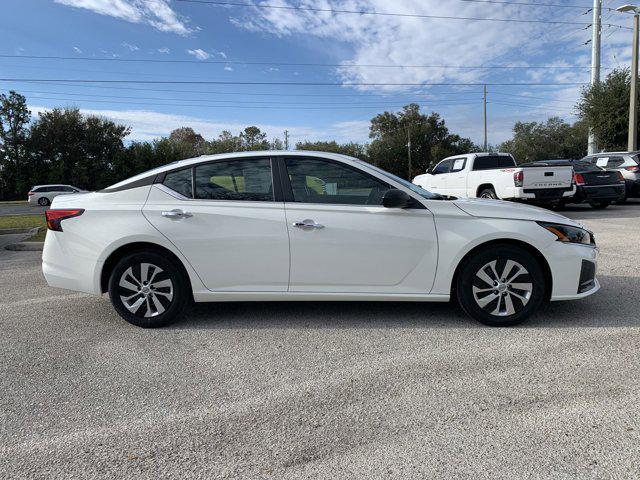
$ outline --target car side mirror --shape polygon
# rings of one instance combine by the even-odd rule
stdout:
[[[401,190],[397,189],[390,189],[384,194],[383,199],[383,206],[387,208],[406,208],[410,206],[412,202],[412,198],[405,192]]]

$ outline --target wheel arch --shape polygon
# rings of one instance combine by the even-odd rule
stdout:
[[[476,246],[464,255],[457,265],[452,279],[450,292],[451,298],[455,298],[455,291],[458,275],[468,259],[475,255],[478,251],[492,247],[494,248],[501,245],[507,245],[521,248],[531,254],[540,264],[542,268],[545,281],[545,292],[544,297],[546,301],[550,300],[553,288],[553,278],[550,266],[547,260],[541,252],[535,247],[530,244],[520,240],[512,239],[498,239],[482,243]]]
[[[496,192],[495,186],[491,183],[483,183],[476,188],[476,192],[475,196],[478,197],[479,197],[480,193],[481,192],[486,189],[490,189]]]
[[[131,253],[138,252],[156,252],[165,255],[176,263],[187,281],[189,290],[193,297],[193,289],[190,276],[183,262],[177,255],[167,248],[155,243],[139,241],[125,244],[119,247],[109,254],[103,265],[100,276],[100,288],[102,293],[106,293],[108,289],[109,278],[113,269],[121,258]]]

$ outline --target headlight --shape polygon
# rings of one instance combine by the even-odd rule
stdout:
[[[592,233],[587,230],[577,227],[541,222],[536,222],[542,227],[556,236],[558,241],[566,243],[574,243],[586,245],[595,246],[595,239]]]

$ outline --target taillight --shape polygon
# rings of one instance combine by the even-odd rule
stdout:
[[[624,177],[620,171],[616,171],[617,174],[620,182],[625,182],[625,181]]]
[[[30,196],[34,195],[34,192],[30,191],[29,191],[27,195]]]
[[[45,215],[48,229],[56,231],[63,231],[61,224],[62,220],[74,217],[81,215],[84,211],[84,209],[52,209],[45,211]]]
[[[640,166],[635,165],[633,166],[624,167],[627,171],[636,172],[640,171]]]
[[[522,187],[523,185],[524,172],[521,170],[516,172],[515,172],[513,176],[514,178],[514,183],[516,187]]]
[[[574,178],[574,183],[579,186],[583,186],[586,183],[582,174],[578,173],[574,173],[573,180]]]

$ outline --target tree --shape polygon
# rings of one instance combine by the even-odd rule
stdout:
[[[329,152],[342,154],[358,158],[364,160],[368,158],[366,145],[355,143],[338,144],[336,141],[322,141],[312,142],[307,141],[296,143],[296,150],[307,150]]]
[[[242,150],[269,150],[269,143],[266,138],[267,134],[261,131],[258,127],[254,126],[250,126],[246,128],[240,133],[240,137],[242,144]]]
[[[399,176],[406,179],[425,172],[430,166],[445,157],[456,154],[477,151],[477,147],[468,139],[450,133],[443,120],[438,114],[433,112],[428,115],[421,115],[418,104],[411,104],[404,107],[402,111],[397,113],[385,112],[372,118],[369,137],[373,139],[368,150],[370,162]],[[411,173],[408,164],[408,143],[410,137],[411,143]]]
[[[124,148],[123,140],[129,133],[129,127],[116,124],[108,119],[92,116],[84,117],[77,108],[57,109],[39,113],[39,118],[31,124],[29,145],[34,162],[38,164],[48,183],[70,183],[85,189],[98,189],[107,186],[114,177],[114,166],[118,165],[117,160]]]
[[[206,142],[204,138],[201,134],[197,133],[190,127],[181,127],[172,131],[169,136],[169,140],[175,144],[182,158],[189,158],[201,155],[205,153],[206,146]]]
[[[604,81],[583,88],[581,98],[576,106],[579,117],[592,127],[600,149],[612,151],[619,150],[626,150],[628,137],[629,102],[630,94],[630,73],[628,69],[616,69],[609,74]]]
[[[26,103],[26,98],[14,91],[10,91],[8,95],[4,94],[0,95],[0,198],[6,199],[24,196],[27,190],[32,185],[28,184],[30,180],[28,173],[28,153],[27,149],[28,135],[28,125],[31,113],[28,109]]]
[[[555,159],[578,159],[587,154],[588,126],[583,120],[571,125],[558,117],[553,117],[544,122],[516,122],[513,129],[514,138],[499,145],[499,150],[511,153],[519,163]]]

